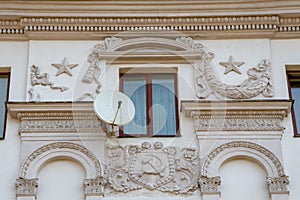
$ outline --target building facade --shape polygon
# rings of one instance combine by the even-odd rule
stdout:
[[[51,200],[145,199],[234,200],[297,200],[300,195],[300,175],[298,153],[299,134],[297,130],[299,102],[300,50],[300,1],[271,1],[228,0],[220,1],[140,1],[136,0],[98,1],[0,1],[0,87],[2,105],[1,109],[0,172],[0,200]],[[129,96],[135,107],[135,116],[129,124],[122,124],[130,114],[125,102],[115,100],[116,96],[106,96],[112,91],[119,91]],[[94,106],[103,108],[98,114]],[[95,106],[94,100],[102,95]]]

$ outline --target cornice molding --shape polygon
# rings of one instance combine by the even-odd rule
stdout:
[[[178,15],[162,16],[129,16],[109,17],[89,16],[71,15],[51,17],[45,14],[41,15],[23,16],[16,16],[12,14],[7,16],[1,16],[1,8],[0,10],[0,40],[29,40],[33,39],[40,40],[44,39],[85,40],[97,40],[114,35],[153,35],[157,34],[177,37],[173,34],[180,33],[185,34],[196,39],[223,39],[246,38],[267,38],[274,39],[299,38],[300,26],[300,13],[294,15],[289,17],[282,15],[273,14],[269,15],[260,15],[253,13],[249,16],[241,15],[201,16],[198,11],[196,16],[187,15],[178,17]]]
[[[284,127],[281,125],[281,121],[286,117],[290,111],[292,102],[289,100],[249,100],[245,101],[181,101],[181,110],[185,115],[185,116],[194,119],[195,132],[220,131],[283,131]]]
[[[19,132],[20,134],[29,133],[83,133],[98,133],[106,131],[106,127],[104,123],[98,119],[93,110],[93,103],[89,102],[41,102],[37,103],[27,102],[23,102],[13,103],[11,102],[7,104],[8,111],[12,118],[17,119],[21,121]]]
[[[211,1],[207,0],[189,0],[185,1],[175,0],[171,1],[163,0],[158,1],[128,0],[125,1],[121,0],[109,1],[111,0],[86,0],[56,0],[52,1],[48,0],[30,0],[2,1],[0,3],[0,11],[2,15],[29,16],[94,16],[104,16],[108,17],[115,16],[132,16],[136,17],[145,16],[149,17],[154,16],[173,16],[174,14],[182,16],[198,16],[200,12],[201,16],[243,15],[251,15],[255,14],[259,15],[288,14],[290,15],[299,12],[300,2],[296,0],[277,1],[275,0],[214,0]]]

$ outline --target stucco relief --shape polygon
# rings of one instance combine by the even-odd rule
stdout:
[[[195,119],[195,130],[200,131],[220,131],[218,130],[227,131],[282,131],[285,129],[284,128],[281,124],[281,120],[279,119],[244,119],[221,119],[215,118],[209,119],[205,119],[199,118],[201,119]]]
[[[38,185],[38,179],[36,178],[32,179],[28,179],[18,178],[16,181],[16,193],[17,197],[20,196],[34,196],[36,197]]]
[[[202,166],[201,173],[202,176],[207,176],[208,172],[208,168],[212,165],[214,159],[219,155],[226,150],[231,149],[245,148],[246,149],[253,150],[268,158],[270,161],[271,166],[274,166],[274,169],[271,170],[275,171],[280,176],[285,176],[283,167],[280,161],[271,151],[264,147],[254,143],[245,141],[234,141],[232,142],[226,143],[216,148],[211,152],[209,154],[205,159]],[[251,157],[251,154],[248,155]],[[238,151],[239,150],[235,151],[238,152]]]
[[[70,149],[73,150],[77,151],[86,156],[87,156],[94,165],[95,171],[96,169],[95,176],[99,177],[103,177],[104,173],[103,169],[101,164],[95,155],[89,150],[81,145],[75,143],[67,142],[54,142],[56,143],[51,143],[43,146],[37,149],[27,157],[23,163],[21,168],[20,171],[20,178],[26,178],[27,176],[28,171],[30,167],[33,167],[32,164],[40,155],[45,154],[46,154],[52,150],[56,150],[54,149],[61,150],[66,150],[62,153],[66,154]]]
[[[261,94],[266,97],[273,97],[273,86],[271,78],[271,65],[269,60],[265,59],[260,62],[256,67],[250,68],[247,72],[248,77],[245,81],[240,84],[236,85],[229,85],[222,82],[215,76],[215,71],[212,62],[213,57],[214,59],[214,54],[210,52],[203,54],[201,63],[198,70],[199,74],[196,78],[196,84],[198,87],[196,92],[198,97],[202,99],[208,97],[212,94],[216,94],[216,95],[231,99],[249,99],[257,96]]]
[[[144,142],[141,146],[137,145],[129,145],[124,147],[108,145],[106,148],[107,158],[108,179],[109,183],[113,189],[118,192],[128,192],[134,190],[141,189],[156,190],[164,192],[169,192],[177,194],[189,194],[197,189],[199,168],[199,162],[196,149],[190,148],[166,147],[165,148],[161,142],[156,142],[152,143],[148,142]]]
[[[104,188],[107,182],[103,177],[97,177],[93,179],[85,179],[83,183],[85,196],[99,196],[99,195],[103,196],[104,194]]]
[[[38,85],[45,86],[45,87],[49,86],[49,87],[54,90],[58,90],[61,92],[65,92],[63,91],[68,90],[68,87],[62,86],[55,86],[54,82],[51,82],[50,79],[50,75],[47,73],[45,73],[41,74],[39,69],[38,66],[32,64],[30,73],[31,85],[32,87],[28,90],[29,96],[29,100],[32,101],[40,101],[41,99],[41,95],[35,91],[34,87]]]
[[[180,37],[173,40],[168,40],[169,44],[177,43],[178,46],[184,46],[186,52],[196,52],[201,56],[200,60],[194,63],[196,68],[194,71],[195,74],[196,90],[197,97],[201,99],[208,98],[212,93],[218,97],[223,97],[231,99],[249,99],[257,96],[261,94],[266,97],[273,97],[273,86],[271,78],[271,65],[268,59],[264,59],[255,67],[250,68],[247,72],[248,78],[240,84],[234,85],[229,85],[219,80],[215,75],[215,69],[212,61],[214,58],[214,53],[207,51],[203,45],[195,41],[189,37]],[[107,53],[116,51],[120,47],[126,46],[126,41],[121,38],[111,37],[106,39],[101,43],[95,45],[92,52],[88,57],[89,66],[82,80],[82,82],[89,84],[94,82],[96,85],[95,93],[97,94],[100,92],[101,84],[98,80],[101,74],[101,69],[100,65],[101,59],[101,53],[105,52]],[[220,62],[227,66],[235,64],[241,65],[245,62],[235,62],[231,59],[227,62]],[[78,100],[82,100],[88,97],[94,98],[94,94],[90,93],[86,93],[80,96]],[[136,40],[134,45],[138,45],[140,41]]]
[[[221,179],[220,176],[212,177],[201,176],[201,178],[199,180],[199,184],[201,193],[204,194],[219,194],[220,192]]]
[[[284,175],[283,176],[275,177],[267,177],[267,182],[270,194],[275,193],[289,193],[288,188],[287,190],[287,186],[289,183],[289,177]]]
[[[123,41],[123,39],[115,37],[110,37],[105,39],[102,43],[97,44],[94,46],[92,51],[88,56],[87,60],[89,64],[88,68],[83,77],[81,80],[83,83],[90,84],[95,83],[96,85],[94,93],[90,93],[88,92],[81,95],[77,100],[83,100],[88,97],[92,98],[93,99],[95,98],[95,94],[99,94],[101,89],[102,85],[99,80],[98,80],[101,74],[101,70],[100,63],[101,59],[100,57],[101,53],[109,51],[115,46],[119,44]]]

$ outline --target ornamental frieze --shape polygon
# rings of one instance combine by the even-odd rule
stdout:
[[[76,120],[70,119],[72,120],[61,120],[55,119],[57,120],[32,120],[34,121],[26,120],[22,121],[19,130],[20,133],[33,133],[37,132],[42,133],[46,133],[65,132],[65,133],[69,132],[73,133],[74,132],[83,132],[81,131],[90,132],[100,132],[106,130],[106,128],[102,122],[96,119]]]
[[[282,131],[285,129],[284,128],[281,124],[281,120],[279,119],[217,119],[211,118],[213,119],[197,119],[194,121],[195,125],[195,130],[198,131],[221,131],[219,130],[226,131]]]
[[[199,161],[196,149],[190,148],[168,147],[164,147],[161,142],[153,142],[155,143],[145,142],[140,145],[128,145],[124,147],[107,145],[106,148],[108,179],[109,183],[113,189],[118,192],[127,192],[140,189],[156,190],[164,192],[169,192],[177,194],[190,194],[197,188],[199,173]]]

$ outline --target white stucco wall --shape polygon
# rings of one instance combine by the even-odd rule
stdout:
[[[276,86],[276,96],[279,98],[289,98],[288,95],[287,83],[285,73],[285,64],[300,64],[299,50],[300,52],[300,40],[275,40],[271,42],[272,57],[273,69],[274,73],[273,74]],[[286,167],[286,172],[289,177],[290,175],[291,184],[290,182],[291,200],[297,199],[300,195],[300,191],[298,189],[300,186],[300,182],[298,177],[300,176],[300,172],[298,168],[300,164],[298,153],[300,150],[299,142],[300,142],[299,138],[293,137],[294,133],[291,121],[291,115],[289,115],[288,119],[285,120],[285,125],[286,129],[283,136],[282,144],[284,163]]]
[[[69,101],[77,98],[83,93],[94,89],[95,85],[85,84],[81,82],[82,75],[86,70],[88,65],[87,58],[93,47],[99,41],[32,41],[28,42],[0,42],[0,67],[11,67],[10,101],[29,101],[28,91],[31,87],[30,78],[30,67],[34,65],[38,66],[41,74],[47,72],[50,76],[50,81],[52,81],[57,85],[65,85],[69,87],[69,90],[62,92],[43,86],[37,86],[37,91],[41,93],[43,101]],[[287,99],[288,97],[284,64],[299,64],[300,40],[278,40],[270,41],[266,39],[260,40],[213,40],[199,41],[215,54],[214,64],[221,79],[228,84],[236,84],[240,83],[247,77],[246,72],[251,67],[256,67],[259,62],[263,59],[270,59],[272,63],[272,74],[275,91],[274,99]],[[11,200],[15,200],[15,181],[19,174],[20,160],[21,155],[29,154],[29,151],[20,152],[21,143],[18,134],[18,130],[19,124],[17,120],[13,120],[8,116],[6,135],[5,140],[0,141],[0,199]],[[290,182],[291,200],[296,200],[300,195],[300,181],[299,174],[300,176],[298,153],[300,149],[298,138],[294,138],[291,124],[290,117],[283,122],[286,129],[283,134],[282,145],[283,156],[280,150],[274,153],[284,160],[284,164],[287,176],[290,176]],[[195,96],[194,92],[193,67],[188,64],[175,64],[178,69],[178,92],[179,100],[194,100]],[[192,120],[187,118],[181,112],[180,116],[181,138],[159,138],[166,146],[194,147],[198,144],[195,138]],[[188,199],[192,200],[201,198],[198,191],[192,196],[181,196],[161,194],[150,191],[143,191],[124,194],[108,194],[107,199],[115,200],[120,199],[150,199],[152,195],[156,198],[167,199]],[[104,89],[118,88],[119,67],[132,67],[140,65],[123,65],[119,64],[102,69],[102,75],[100,79]],[[228,61],[229,56],[233,56],[235,60],[245,62],[240,68],[242,75],[231,73],[224,75],[224,67],[219,65],[219,62]],[[65,56],[71,64],[78,64],[78,67],[71,70],[73,74],[72,77],[65,74],[55,76],[57,69],[50,65],[54,63],[61,63]],[[132,144],[141,144],[141,139],[137,138],[130,139],[116,139],[111,142],[116,142],[121,145]],[[64,163],[61,162],[53,168],[54,173],[64,167]],[[75,170],[79,171],[78,166],[73,163],[68,166],[75,174]],[[231,172],[236,178],[235,170],[226,170],[226,176],[229,177]],[[251,165],[255,173],[260,173],[261,168],[255,169],[256,165]],[[97,141],[87,148],[97,149]],[[267,140],[261,142],[266,146],[270,145]],[[146,139],[143,140],[157,141],[157,138]],[[203,141],[200,150],[205,147],[205,141]],[[52,176],[48,174],[43,177],[50,178]],[[53,170],[45,167],[46,172]],[[255,99],[260,99],[266,97],[259,96]],[[98,150],[93,151],[99,154]],[[162,65],[156,65],[157,68]],[[206,148],[202,151],[208,151]],[[63,183],[67,184],[68,180]],[[252,174],[248,174],[250,178]],[[245,186],[240,185],[241,188]]]

